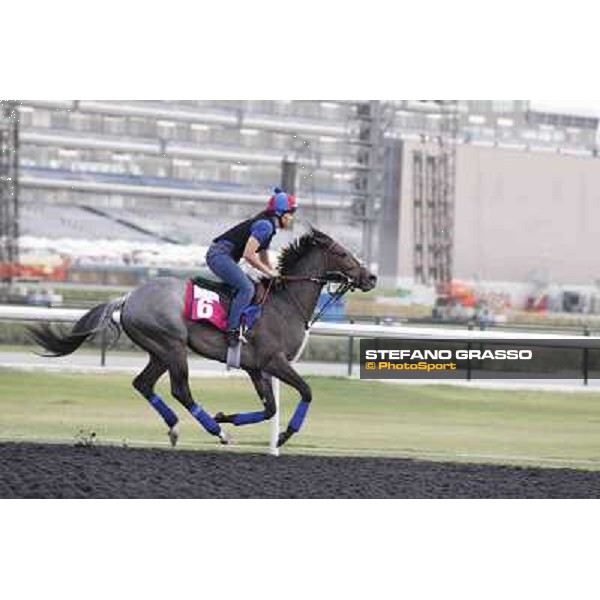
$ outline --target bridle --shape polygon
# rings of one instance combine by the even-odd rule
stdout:
[[[337,301],[350,291],[354,291],[358,285],[356,281],[341,271],[328,269],[328,259],[331,254],[335,254],[332,249],[336,242],[332,241],[324,252],[324,260],[323,271],[324,275],[283,275],[276,278],[283,283],[283,288],[286,293],[296,308],[303,320],[306,331],[317,321],[328,307],[333,303]],[[330,283],[335,283],[339,284],[335,291],[331,293],[329,298],[314,317],[308,318],[303,308],[293,294],[291,294],[285,284],[300,281],[308,281],[320,286]],[[265,300],[269,293],[273,284],[273,279],[269,283],[265,296]]]

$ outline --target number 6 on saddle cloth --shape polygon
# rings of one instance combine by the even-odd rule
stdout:
[[[222,331],[226,331],[228,311],[235,291],[233,287],[211,275],[198,276],[187,282],[185,296],[184,317],[193,321],[207,321]],[[251,304],[242,310],[242,324],[247,331],[256,323],[262,312],[262,302],[266,291],[261,282],[255,282],[255,293]]]

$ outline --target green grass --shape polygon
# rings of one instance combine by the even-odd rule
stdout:
[[[336,378],[307,378],[313,389],[314,401],[302,432],[285,447],[284,452],[385,455],[435,459],[600,469],[600,394],[485,390],[460,387],[400,385]],[[100,441],[157,444],[166,443],[165,428],[151,407],[132,389],[129,375],[36,373],[5,369],[0,372],[0,439],[49,439],[74,440],[80,430],[96,432]],[[256,410],[259,405],[251,383],[245,378],[192,379],[193,395],[211,412],[222,411]],[[169,397],[167,380],[162,380],[158,390],[182,418],[181,441],[186,447],[217,448],[216,444],[177,403]],[[230,429],[236,440],[236,450],[263,451],[269,442],[269,425],[262,424]],[[297,394],[282,384],[282,421],[287,422],[295,406]]]

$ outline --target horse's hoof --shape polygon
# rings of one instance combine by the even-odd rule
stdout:
[[[284,445],[291,437],[294,433],[295,432],[287,428],[287,430],[279,434],[277,445],[278,448]]]
[[[223,429],[221,429],[221,431],[218,435],[221,444],[224,445],[229,445],[233,443],[233,438]]]
[[[172,447],[176,447],[178,441],[179,435],[179,431],[174,427],[169,429],[168,434],[169,439]]]

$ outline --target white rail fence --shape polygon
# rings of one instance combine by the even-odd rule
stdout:
[[[316,335],[355,338],[384,338],[438,340],[483,341],[487,339],[504,339],[525,340],[530,339],[554,341],[600,341],[600,337],[593,336],[549,334],[506,331],[495,329],[491,331],[465,330],[437,327],[403,326],[389,326],[385,325],[318,322],[311,328],[311,334]],[[86,313],[88,309],[48,308],[11,305],[0,305],[0,321],[34,321],[57,322],[75,322]],[[273,384],[278,416],[271,420],[270,443],[269,452],[278,456],[278,450],[276,445],[280,429],[279,416],[280,382],[275,378]],[[112,317],[117,323],[120,316],[116,311]]]
[[[365,338],[390,338],[450,340],[469,340],[476,341],[488,339],[535,339],[558,340],[600,340],[600,336],[565,335],[559,334],[517,332],[498,329],[482,331],[478,330],[462,330],[454,328],[410,326],[394,326],[371,324],[361,324],[318,322],[311,329],[311,334],[329,336]],[[0,305],[0,321],[37,321],[60,322],[75,322],[85,314],[89,309],[50,308],[14,305]],[[114,314],[114,319],[118,322],[119,314],[117,310]]]

